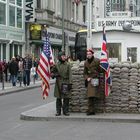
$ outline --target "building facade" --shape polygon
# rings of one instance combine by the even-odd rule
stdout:
[[[93,40],[96,39],[96,41],[93,41],[93,46],[97,52],[100,50],[102,42],[102,27],[103,23],[104,23],[106,27],[107,37],[107,45],[110,61],[115,62],[125,61],[129,59],[130,61],[135,62],[140,62],[140,55],[139,57],[140,51],[140,42],[139,38],[140,32],[140,0],[103,0],[105,1],[99,0],[94,0],[93,5],[93,25],[97,32],[93,35]],[[123,30],[123,26],[127,24],[129,24],[132,26],[133,30]]]
[[[12,56],[14,56],[18,55],[22,56],[24,55],[25,45],[25,30],[24,13],[24,5],[23,0],[0,0],[0,60],[4,60],[5,58],[8,62],[10,60]]]
[[[75,34],[80,28],[85,27],[83,23],[83,14],[81,14],[83,10],[83,4],[81,0],[36,0],[35,5],[35,13],[34,22],[26,22],[26,38],[27,36],[26,43],[26,47],[27,45],[26,51],[31,53],[34,57],[39,57],[39,55],[41,51],[43,46],[42,41],[42,37],[41,31],[42,33],[42,27],[46,26],[50,39],[51,44],[55,58],[57,58],[57,55],[60,50],[65,50],[67,55],[74,55]],[[64,48],[62,48],[62,36],[64,32]],[[64,23],[63,20],[63,14],[64,16]],[[64,28],[64,31],[62,31],[62,28]]]

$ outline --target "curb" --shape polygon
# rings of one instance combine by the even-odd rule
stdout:
[[[49,103],[32,109],[28,111],[23,112],[20,114],[20,118],[21,120],[32,121],[84,121],[101,122],[111,122],[128,123],[140,123],[140,114],[130,114],[112,113],[101,113],[91,116],[87,116],[86,113],[70,113],[70,116],[65,116],[63,115],[59,116],[55,116],[55,101]]]
[[[8,94],[15,93],[16,92],[20,92],[26,90],[28,90],[36,88],[41,87],[41,82],[39,83],[33,84],[27,87],[28,86],[24,87],[20,87],[14,88],[12,90],[12,86],[11,88],[2,90],[2,93],[1,91],[0,96],[2,96]],[[51,84],[51,85],[55,83],[53,81],[49,83]]]
[[[82,121],[87,122],[85,121],[100,122],[112,122],[116,123],[114,122],[125,123],[140,123],[140,119],[134,119],[130,118],[132,119],[124,118],[113,118],[107,117],[109,118],[105,117],[106,118],[100,117],[87,117],[83,115],[83,117],[75,116],[76,117],[72,116],[57,116],[57,117],[54,115],[55,116],[41,117],[27,116],[27,115],[23,113],[20,115],[20,119],[22,120],[31,121]]]

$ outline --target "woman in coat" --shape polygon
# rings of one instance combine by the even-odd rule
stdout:
[[[51,70],[52,74],[52,78],[56,78],[56,82],[55,86],[54,95],[56,98],[56,116],[60,116],[61,114],[61,109],[63,110],[63,114],[67,116],[69,116],[69,102],[70,92],[70,88],[69,86],[71,82],[71,68],[70,64],[66,61],[66,57],[64,52],[59,52],[58,56],[58,60],[59,60],[55,66],[54,65],[52,69]]]
[[[99,81],[100,67],[100,63],[99,59],[95,58],[93,55],[94,53],[92,49],[88,49],[90,50],[87,50],[87,58],[84,64],[84,76],[87,88],[88,105],[88,107],[87,115],[95,115],[95,108],[94,105],[95,107],[94,103],[95,105],[95,100],[100,97],[98,90],[99,86]]]

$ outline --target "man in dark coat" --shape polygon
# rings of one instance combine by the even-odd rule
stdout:
[[[12,59],[9,65],[9,71],[11,75],[12,85],[15,86],[16,86],[17,79],[18,73],[18,63],[16,62],[16,58],[14,57],[12,57]]]
[[[64,52],[59,52],[58,57],[59,61],[57,63],[51,70],[52,74],[52,78],[54,77],[56,78],[56,82],[55,86],[54,95],[56,98],[56,116],[60,116],[61,114],[61,109],[63,110],[63,114],[67,116],[69,116],[69,99],[70,93],[69,89],[66,89],[67,90],[65,91],[62,90],[66,90],[61,88],[65,87],[63,86],[65,85],[69,85],[71,82],[71,68],[70,64],[66,61],[66,57]]]
[[[100,63],[99,59],[96,58],[92,55],[94,54],[93,49],[88,49],[87,52],[87,58],[84,64],[84,76],[86,83],[87,88],[88,104],[88,108],[87,115],[95,115],[95,100],[100,97],[100,95],[98,91],[100,90],[98,90],[99,86],[99,79],[100,67]]]

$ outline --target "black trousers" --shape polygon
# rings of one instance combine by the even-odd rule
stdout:
[[[57,98],[56,101],[56,109],[57,113],[60,113],[61,115],[61,108],[63,110],[63,114],[70,112],[69,111],[69,98],[65,98],[61,99],[62,98]]]
[[[88,100],[88,111],[86,111],[92,113],[96,111],[95,108],[95,103],[97,99],[96,97],[89,97]]]

